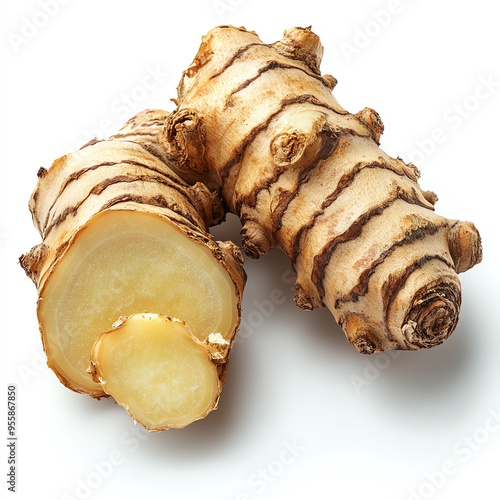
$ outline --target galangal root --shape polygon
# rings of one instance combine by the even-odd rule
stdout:
[[[146,111],[131,119],[120,132],[109,140],[92,143],[55,161],[49,170],[39,170],[39,180],[30,202],[33,220],[44,241],[20,258],[21,264],[38,288],[38,319],[48,363],[65,386],[97,398],[110,394],[131,411],[137,420],[151,431],[183,426],[204,416],[217,406],[225,376],[230,349],[240,320],[241,298],[245,278],[240,251],[233,243],[214,241],[207,231],[210,225],[219,222],[224,215],[218,198],[200,182],[190,187],[169,168],[167,160],[155,145],[166,115]],[[142,383],[143,392],[140,413],[128,400],[134,387]],[[170,370],[159,376],[166,362],[185,368],[191,358],[199,361],[188,370]],[[119,333],[101,335],[111,330],[128,332],[131,339],[109,344]],[[108,368],[118,359],[123,359],[124,373]],[[147,339],[151,339],[155,355],[145,356]],[[135,343],[137,360],[134,364],[128,349]],[[94,350],[91,370],[89,366],[94,343],[98,340],[101,347]],[[194,383],[197,388],[185,394],[186,387]],[[164,410],[178,400],[175,409]],[[123,327],[114,324],[122,317]],[[160,320],[164,315],[176,320]],[[189,397],[197,399],[197,405],[190,402]],[[156,370],[157,375],[143,383]],[[101,365],[106,379],[98,372]]]
[[[201,180],[212,189],[219,190],[227,208],[241,218],[244,252],[257,258],[276,246],[285,251],[297,273],[295,303],[307,310],[326,305],[356,349],[366,354],[389,349],[418,349],[438,345],[451,334],[457,324],[461,300],[461,288],[457,273],[465,271],[481,260],[481,244],[479,234],[472,223],[449,220],[434,213],[436,194],[422,190],[418,185],[419,171],[415,166],[391,157],[378,147],[384,126],[378,114],[368,107],[354,115],[343,109],[331,94],[337,80],[320,72],[323,48],[318,37],[309,29],[296,28],[286,31],[282,40],[272,44],[264,44],[255,33],[241,28],[222,26],[212,30],[205,36],[193,62],[185,72],[178,87],[177,108],[167,119],[161,142],[177,172],[189,172],[192,180]]]

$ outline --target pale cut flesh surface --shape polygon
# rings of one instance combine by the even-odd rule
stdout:
[[[199,419],[203,418],[212,410],[216,408],[220,389],[217,367],[212,361],[206,348],[191,333],[185,323],[177,319],[155,314],[137,314],[117,322],[113,329],[100,335],[93,349],[91,365],[94,378],[100,382],[107,393],[129,412],[132,418],[151,431],[160,431],[172,428],[182,428]]]
[[[88,370],[92,346],[102,332],[108,331],[119,317],[145,312],[163,314],[181,319],[188,324],[192,332],[201,342],[211,334],[220,333],[224,339],[230,339],[238,319],[238,300],[234,284],[225,268],[204,243],[189,237],[165,217],[150,213],[131,210],[108,210],[97,215],[75,236],[41,291],[38,312],[45,347],[49,363],[63,383],[74,390],[98,397],[104,395],[101,386],[92,380]]]

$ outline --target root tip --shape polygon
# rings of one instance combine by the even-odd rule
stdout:
[[[370,339],[366,337],[362,336],[356,339],[353,343],[354,348],[360,353],[369,355],[377,352],[377,345]]]
[[[456,285],[444,283],[421,294],[416,295],[411,309],[401,329],[404,338],[410,349],[429,348],[440,344],[449,337],[457,325],[459,314],[461,298],[460,291]]]
[[[465,272],[466,271],[482,260],[482,246],[480,234],[472,222],[459,222],[451,227],[448,238],[450,253],[454,261],[457,273]]]

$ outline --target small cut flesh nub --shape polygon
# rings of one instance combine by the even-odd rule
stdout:
[[[192,335],[185,323],[177,319],[155,314],[137,314],[118,321],[111,330],[100,335],[92,351],[91,369],[93,376],[114,399],[127,410],[134,419],[151,431],[160,431],[172,428],[182,428],[205,416],[216,407],[220,390],[220,386],[217,369],[204,345]]]

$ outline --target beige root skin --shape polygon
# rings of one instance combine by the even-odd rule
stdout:
[[[161,431],[173,428],[183,428],[195,421],[203,418],[217,406],[223,383],[220,377],[220,363],[226,360],[229,343],[218,334],[212,334],[204,343],[194,336],[185,322],[166,316],[154,314],[137,314],[121,319],[115,323],[110,331],[101,334],[92,349],[90,372],[95,382],[100,384],[106,392],[125,408],[134,419],[150,431]]]
[[[297,274],[295,301],[301,308],[310,309],[326,305],[358,351],[368,353],[390,349],[418,349],[437,345],[449,336],[457,324],[462,290],[456,273],[465,271],[481,260],[481,244],[479,234],[472,223],[449,220],[434,213],[435,194],[421,189],[418,183],[419,171],[415,166],[389,156],[378,147],[384,126],[378,114],[368,107],[353,115],[339,105],[331,93],[336,83],[335,77],[321,74],[319,68],[323,51],[319,38],[309,29],[295,28],[286,31],[282,41],[265,45],[254,32],[223,25],[212,30],[204,37],[197,55],[179,84],[176,111],[168,117],[161,144],[178,171],[191,171],[195,179],[205,167],[207,181],[212,189],[219,189],[227,208],[241,218],[244,248],[247,254],[256,258],[277,245],[289,256]]]
[[[219,334],[231,347],[240,318],[241,297],[245,279],[240,250],[230,242],[215,242],[207,231],[210,225],[221,220],[224,214],[217,196],[202,184],[188,185],[170,169],[167,159],[158,146],[157,137],[167,116],[164,112],[146,111],[133,118],[116,136],[106,141],[93,141],[81,150],[56,160],[50,169],[39,171],[39,182],[30,202],[34,222],[42,237],[42,242],[20,258],[20,263],[37,286],[39,297],[37,310],[42,339],[49,364],[64,385],[75,391],[98,397],[107,395],[100,384],[95,382],[87,371],[93,344],[102,332],[107,331],[119,317],[140,313],[152,313],[178,317],[186,323],[201,343],[214,334]],[[226,348],[219,362],[219,379],[223,381],[230,349]]]

